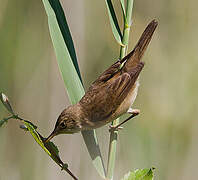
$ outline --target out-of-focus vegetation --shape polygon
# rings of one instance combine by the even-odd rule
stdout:
[[[118,180],[131,169],[138,168],[156,167],[156,179],[169,180],[196,179],[197,174],[198,128],[197,116],[198,102],[197,70],[198,64],[197,56],[198,28],[197,20],[198,16],[196,9],[198,2],[191,0],[182,2],[178,0],[168,1],[141,1],[134,1],[132,34],[130,38],[129,50],[133,48],[140,35],[149,21],[155,17],[160,23],[144,58],[146,64],[140,78],[141,86],[134,107],[141,109],[141,114],[133,121],[127,123],[119,134],[118,158],[116,165],[115,179]],[[0,8],[0,90],[6,93],[10,98],[16,111],[23,114],[24,118],[30,119],[38,125],[42,134],[47,136],[53,128],[57,117],[63,108],[68,105],[68,100],[60,74],[58,70],[52,45],[49,35],[46,15],[41,1],[9,0],[2,0]],[[71,29],[81,69],[83,80],[86,87],[106,68],[119,57],[119,47],[113,38],[104,1],[74,1],[70,0],[62,2]],[[60,171],[58,167],[45,155],[33,141],[29,141],[30,136],[24,136],[24,132],[17,128],[18,124],[10,120],[8,125],[0,130],[0,180],[16,180],[65,179],[65,173]],[[60,148],[61,156],[68,163],[71,170],[82,179],[100,179],[93,167],[80,133],[75,135],[63,135],[54,139]],[[107,149],[108,144],[106,140],[109,135],[106,127],[97,130],[103,150]],[[5,116],[4,108],[0,104],[0,119]],[[115,0],[115,5],[118,9],[119,3]],[[107,152],[103,152],[105,157]]]

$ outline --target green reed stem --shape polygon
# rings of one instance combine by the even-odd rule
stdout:
[[[122,59],[126,54],[129,38],[131,23],[132,12],[133,4],[133,0],[127,0],[126,9],[126,19],[124,23],[123,35],[122,40],[122,44],[125,46],[121,46],[120,49],[120,59]],[[116,152],[117,143],[118,131],[111,131],[110,136],[109,151],[108,156],[107,173],[107,180],[113,180],[114,168],[115,168]],[[112,126],[115,126],[119,124],[119,118],[112,122]]]

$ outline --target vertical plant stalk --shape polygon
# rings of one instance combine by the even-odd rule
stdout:
[[[133,0],[127,0],[126,9],[126,18],[124,21],[124,25],[122,41],[123,46],[120,47],[120,59],[121,59],[125,56],[127,49],[129,38],[131,23],[132,12],[133,4]],[[112,180],[113,178],[114,171],[115,165],[116,155],[117,139],[118,135],[118,131],[112,131],[110,134],[109,152],[108,155],[107,173],[107,180]],[[112,122],[112,125],[115,126],[119,124],[119,118]]]
[[[130,29],[132,23],[131,18],[132,20],[132,12],[133,4],[133,0],[127,0],[126,13],[126,19],[124,23],[124,27],[123,34],[122,42],[124,46],[121,46],[120,51],[120,59],[124,58],[124,57],[126,54],[128,43],[129,39]]]

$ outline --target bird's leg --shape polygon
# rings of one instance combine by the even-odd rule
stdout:
[[[136,116],[140,113],[140,110],[139,109],[135,109],[129,108],[130,109],[126,112],[132,115],[125,120],[119,124],[115,126],[110,125],[110,130],[108,131],[116,131],[123,128],[120,126],[125,123],[131,119]]]

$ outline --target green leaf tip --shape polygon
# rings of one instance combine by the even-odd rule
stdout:
[[[122,42],[122,35],[118,21],[116,15],[113,5],[111,0],[105,0],[108,12],[110,23],[111,27],[114,37],[118,43],[118,44],[122,46],[123,45]]]
[[[45,146],[44,142],[44,138],[36,131],[36,126],[32,123],[28,121],[25,120],[24,122],[24,126],[27,127],[28,130],[31,134],[35,140],[44,150],[50,157],[51,155],[51,154]]]
[[[82,84],[82,80],[80,71],[79,67],[75,50],[73,41],[68,24],[63,9],[59,0],[49,0],[49,2],[56,16],[56,19],[57,21],[64,40],[71,58]]]
[[[0,93],[0,99],[4,106],[10,113],[14,115],[14,113],[10,104],[9,101],[8,97],[3,93]]]
[[[127,21],[126,15],[125,4],[124,0],[120,0],[120,3],[123,15],[124,23],[128,22]]]
[[[151,167],[153,168],[140,169],[134,170],[136,171],[131,171],[124,176],[125,177],[121,179],[124,180],[153,180],[154,175],[153,170],[156,168]]]
[[[57,147],[53,142],[49,141],[50,142],[45,142],[45,138],[41,136],[37,130],[36,131],[37,126],[36,126],[31,122],[25,120],[23,121],[25,126],[25,128],[26,126],[28,130],[31,134],[35,140],[48,155],[62,168],[65,163],[63,163],[59,156],[59,151]]]

